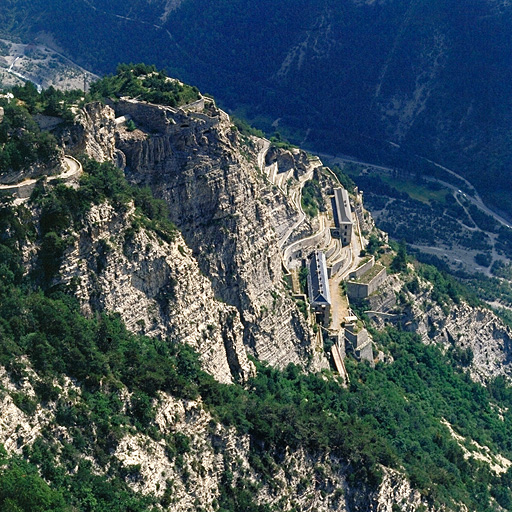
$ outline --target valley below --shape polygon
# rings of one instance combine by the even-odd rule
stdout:
[[[96,75],[82,68],[58,51],[45,45],[43,41],[39,41],[28,43],[22,43],[6,39],[0,39],[0,88],[6,88],[15,85],[22,85],[28,80],[32,82],[40,89],[52,86],[62,90],[87,88],[92,81],[98,79]],[[55,44],[50,37],[49,44]]]

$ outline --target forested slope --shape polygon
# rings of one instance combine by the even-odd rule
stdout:
[[[434,344],[427,346],[406,321],[376,329],[364,315],[364,304],[358,312],[373,336],[379,357],[375,368],[351,358],[346,360],[350,381],[347,387],[331,370],[305,371],[306,365],[290,364],[280,369],[255,358],[245,373],[235,371],[221,382],[217,371],[209,365],[208,349],[229,346],[228,328],[235,339],[239,334],[238,312],[207,289],[208,274],[199,272],[200,251],[194,254],[169,216],[175,211],[143,189],[128,184],[122,171],[110,162],[101,163],[81,154],[83,173],[78,184],[40,181],[27,201],[2,196],[0,206],[0,440],[0,502],[6,510],[102,511],[193,510],[240,512],[371,510],[380,507],[419,510],[488,511],[511,508],[512,448],[512,390],[506,378],[487,375],[485,386],[471,380],[472,352],[458,350],[454,341],[442,349]],[[383,258],[399,287],[397,312],[404,313],[417,303],[444,312],[475,301],[462,286],[434,269],[411,264],[403,247],[396,253],[374,241],[366,248]],[[149,295],[162,273],[154,270],[164,251],[178,261],[155,294],[153,318],[165,312],[170,329],[147,337],[152,325],[137,321],[129,327],[102,302],[110,291],[101,287],[106,268],[113,268],[124,289],[133,286]],[[189,124],[167,124],[181,143],[180,155],[189,160],[198,144],[190,125],[212,116],[208,131],[228,129],[231,137],[215,147],[198,138],[208,151],[230,156],[231,167],[213,169],[216,186],[245,172],[255,176],[249,191],[253,195],[269,186],[254,167],[236,167],[238,154],[249,140],[211,105],[207,111],[189,114]],[[68,150],[85,147],[80,138],[106,137],[108,126],[116,126],[112,116],[98,116],[108,105],[70,93],[63,97],[67,124],[48,139],[54,148],[65,139]],[[47,108],[54,92],[40,94],[29,86],[14,90],[16,108],[8,109],[7,99],[0,100],[8,119],[17,115],[37,134],[32,115]],[[146,76],[159,77],[158,86],[166,89],[168,82],[152,68],[122,66],[116,79],[110,77],[93,88],[93,94],[121,92],[118,80],[138,94]],[[187,300],[196,301],[209,323],[203,326],[195,317],[188,331],[179,330]],[[210,222],[206,234],[217,230],[224,239],[230,232],[222,222]],[[139,129],[141,140],[153,142],[164,135]],[[182,296],[192,274],[200,293]],[[262,200],[259,219],[249,226],[257,234],[264,223]],[[183,86],[183,102],[198,91]],[[81,294],[85,278],[92,284],[90,295]],[[291,310],[291,291],[279,288]],[[305,329],[295,343],[304,344],[308,335]],[[261,337],[258,346],[276,341]],[[260,328],[256,318],[250,326],[253,332]],[[511,347],[499,346],[503,358]],[[162,113],[158,105],[142,106]],[[239,274],[253,261],[243,261]],[[147,307],[141,299],[134,310]]]

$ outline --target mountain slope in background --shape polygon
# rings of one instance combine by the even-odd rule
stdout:
[[[239,109],[266,131],[282,130],[295,142],[305,142],[309,147],[334,153],[349,153],[423,170],[413,155],[420,154],[454,168],[473,182],[494,208],[509,211],[511,151],[509,122],[512,112],[509,90],[512,59],[512,7],[505,2],[474,0],[462,4],[453,0],[402,0],[379,2],[317,0],[252,2],[237,0],[204,3],[197,0],[108,2],[54,0],[50,2],[13,2],[0,15],[4,30],[30,38],[50,36],[81,64],[95,71],[112,71],[119,60],[154,62],[171,70],[173,74],[214,94],[226,108]]]

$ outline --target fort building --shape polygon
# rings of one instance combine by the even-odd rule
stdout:
[[[350,300],[354,300],[363,299],[368,297],[374,292],[386,281],[387,277],[386,268],[377,262],[373,267],[362,276],[356,280],[348,280],[346,284],[347,288],[347,294]]]
[[[320,251],[314,251],[312,254],[308,264],[308,274],[307,278],[308,292],[311,307],[324,325],[329,325],[330,314],[331,310],[331,300],[325,254]]]
[[[374,363],[374,359],[372,339],[365,328],[358,326],[356,321],[345,322],[345,347],[351,351],[358,360],[367,360],[373,367]]]
[[[353,231],[353,223],[351,209],[348,192],[343,188],[336,188],[334,191],[334,196],[332,200],[332,205],[335,227],[332,232],[333,236],[340,239],[343,246],[350,245]]]

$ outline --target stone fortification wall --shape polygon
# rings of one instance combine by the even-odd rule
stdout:
[[[24,168],[18,171],[10,171],[6,172],[0,176],[0,186],[15,186],[19,184],[20,191],[28,186],[27,180],[39,179],[46,176],[54,176],[58,174],[62,171],[62,162],[60,158],[55,160],[50,165],[33,165],[27,168]],[[20,198],[19,192],[17,187],[15,193]],[[11,192],[15,190],[14,188],[10,188]],[[27,196],[23,197],[30,197],[30,192]]]
[[[21,199],[25,199],[30,197],[36,185],[36,181],[28,184],[21,184],[17,186],[13,186],[6,189],[0,188],[0,197],[12,195],[17,198]]]
[[[387,277],[387,273],[384,267],[380,272],[367,283],[362,283],[354,281],[347,281],[347,293],[350,299],[362,299],[367,297],[378,289],[381,284],[385,281]]]
[[[368,343],[356,350],[356,357],[357,357],[362,360],[368,361],[373,364],[374,355],[373,354],[373,348],[371,340],[369,340]]]
[[[192,103],[185,105],[184,105],[180,107],[182,111],[189,112],[201,112],[204,110],[205,106],[205,101],[204,97],[201,97],[201,98]]]
[[[208,129],[209,128],[218,125],[220,121],[219,117],[212,117],[207,115],[203,113],[192,112],[191,114],[190,112],[190,117],[191,117],[197,121],[198,120],[203,122],[206,123]]]
[[[346,260],[344,259],[342,259],[333,264],[332,267],[329,267],[330,277],[337,275],[337,274],[343,266],[344,265]]]
[[[339,330],[338,333],[331,337],[331,338],[337,346],[339,354],[343,358],[347,357],[346,356],[346,342],[344,332],[344,330]]]
[[[150,131],[164,133],[172,125],[176,124],[176,117],[179,116],[178,110],[167,106],[160,106],[129,99],[122,99],[113,106],[117,117],[130,115],[135,123],[142,126]]]
[[[324,230],[315,235],[293,244],[285,249],[283,256],[283,261],[287,266],[295,259],[299,259],[307,257],[312,251],[318,248],[327,246],[330,242],[330,229],[324,229]]]
[[[293,170],[294,179],[298,180],[310,171],[313,164],[313,162],[309,160],[307,155],[304,151],[294,148],[287,150],[273,146],[271,146],[265,156],[265,166],[268,167],[277,164],[276,174],[286,173]]]
[[[162,134],[176,131],[188,128],[191,122],[200,122],[203,126],[203,128],[208,129],[218,125],[221,119],[220,115],[211,116],[204,113],[205,103],[203,97],[190,105],[186,105],[177,109],[171,107],[152,104],[129,99],[123,99],[114,105],[116,116],[130,118],[134,120],[135,124],[143,128],[148,131]],[[214,111],[218,114],[221,111]]]
[[[354,280],[358,279],[371,269],[375,264],[375,260],[374,256],[372,256],[369,261],[360,266],[354,271],[349,274],[349,279]]]
[[[360,331],[356,332],[351,331],[348,327],[345,330],[345,337],[350,344],[354,349],[362,345],[368,341],[368,333],[366,329],[361,329]]]
[[[362,329],[356,333],[352,331],[350,327],[345,328],[345,339],[351,349],[356,357],[362,360],[366,360],[372,363],[373,361],[373,350],[372,341],[366,329]]]

